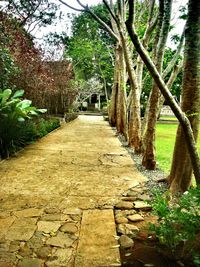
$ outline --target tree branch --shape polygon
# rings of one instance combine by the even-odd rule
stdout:
[[[60,2],[65,5],[71,9],[75,11],[82,12],[86,10],[83,9],[78,9],[71,6],[65,2],[61,0],[57,0]]]
[[[59,0],[61,3],[72,9],[76,11],[83,12],[87,12],[101,25],[102,25],[103,28],[113,37],[118,41],[119,41],[119,38],[118,37],[106,23],[91,10],[88,6],[87,4],[86,6],[82,4],[79,0],[77,0],[78,4],[84,9],[78,9],[71,6],[62,0]]]
[[[183,46],[185,34],[185,26],[181,36],[180,41],[175,54],[174,55],[171,61],[168,65],[166,69],[163,71],[162,75],[163,79],[166,77],[175,65],[177,61]]]

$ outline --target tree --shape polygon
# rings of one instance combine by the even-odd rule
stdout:
[[[78,84],[75,80],[74,84],[74,88],[75,87],[77,91],[76,102],[74,103],[75,107],[81,106],[86,100],[94,94],[101,94],[102,92],[102,85],[97,78],[93,77],[87,81],[82,80],[80,81],[79,79]]]
[[[51,2],[48,0],[5,0],[4,3],[3,7],[3,11],[12,16],[14,16],[18,19],[20,26],[26,26],[27,31],[29,32],[33,31],[36,27],[39,28],[42,26],[48,25],[52,24],[53,21],[56,17],[57,6],[55,3]]]
[[[183,111],[187,116],[190,122],[193,132],[195,141],[197,140],[199,128],[199,123],[200,115],[199,117],[200,107],[200,48],[200,2],[198,1],[190,0],[188,7],[188,15],[186,27],[185,38],[184,65],[183,77],[182,90],[182,98],[181,107]],[[183,128],[179,125],[177,132],[176,140],[171,170],[169,178],[169,182],[171,185],[171,190],[174,192],[181,191],[183,192],[187,190],[190,185],[191,181],[192,169],[192,164],[193,158],[190,158],[187,145],[185,141],[185,136]]]
[[[112,83],[113,75],[114,64],[113,59],[113,48],[114,42],[112,37],[103,30],[101,28],[97,22],[87,13],[84,12],[78,15],[72,17],[72,36],[65,38],[65,50],[64,57],[73,59],[73,64],[76,77],[77,80],[82,79],[87,80],[95,76],[101,81],[104,86],[105,94],[107,97],[107,102],[110,94],[110,84]],[[105,9],[103,5],[99,5],[92,8],[96,14],[100,14],[104,19],[108,18],[108,14]]]
[[[34,46],[33,39],[31,35],[19,23],[16,18],[13,18],[2,12],[0,12],[1,17],[0,22],[1,31],[0,34],[0,38],[2,45],[2,49],[0,52],[4,61],[1,62],[0,69],[2,75],[2,79],[0,79],[2,86],[10,85],[14,89],[19,88],[25,90],[25,96],[33,101],[33,104],[39,107],[43,107],[48,108],[48,112],[60,113],[64,113],[71,104],[76,95],[76,92],[72,92],[69,87],[69,80],[73,79],[72,65],[65,61],[57,62],[48,62],[43,60],[41,51]]]
[[[159,103],[160,93],[156,83],[154,81],[150,96],[148,112],[147,125],[146,131],[144,137],[144,151],[142,163],[147,169],[155,169],[156,165],[155,156],[155,127],[157,119],[159,107]],[[165,48],[169,31],[170,25],[171,10],[172,4],[172,0],[163,1],[165,0],[159,0],[159,15],[156,40],[154,44],[155,54],[154,61],[157,69],[159,73],[162,73],[163,64]]]
[[[111,21],[112,27],[108,24],[100,17],[94,13],[92,9],[87,6],[84,6],[81,2],[77,0],[81,7],[81,9],[77,9],[71,6],[64,1],[60,0],[60,2],[73,9],[77,11],[86,12],[90,14],[114,39],[116,43],[115,46],[115,62],[114,77],[114,81],[112,91],[111,102],[109,112],[109,117],[111,125],[115,126],[116,125],[118,132],[124,134],[125,137],[127,137],[127,123],[126,102],[126,71],[125,64],[124,53],[121,42],[119,32],[115,24]],[[119,12],[123,12],[123,10],[119,8]],[[113,6],[112,1],[111,2],[111,6]]]
[[[162,78],[152,61],[147,52],[142,45],[134,28],[134,0],[129,0],[129,17],[126,23],[130,38],[145,64],[161,92],[167,101],[175,115],[178,119],[182,128],[185,137],[185,141],[187,145],[187,150],[190,156],[190,162],[186,162],[183,164],[191,164],[192,166],[196,181],[199,185],[200,181],[200,162],[193,133],[190,122],[186,115],[181,109],[172,96],[165,84]],[[198,18],[192,26],[199,30],[199,4],[196,10],[194,0],[190,0],[190,8],[189,17],[191,21],[190,15],[193,15],[191,11],[192,9],[197,18]],[[195,76],[198,77],[196,80],[197,84],[193,91],[199,90],[199,80],[199,76]],[[198,69],[199,67],[199,54],[197,54],[198,61]],[[197,39],[197,43],[199,46],[199,35]],[[188,179],[188,176],[183,179]],[[190,73],[190,74],[192,78],[192,73]],[[192,5],[193,9],[191,7]],[[195,37],[197,36],[192,36]],[[195,73],[196,75],[196,70]]]
[[[158,69],[166,83],[167,83],[168,89],[171,89],[173,83],[181,69],[182,64],[179,62],[180,55],[184,41],[184,29],[180,38],[176,36],[176,39],[179,39],[179,42],[177,46],[177,50],[168,62],[167,67],[164,63],[168,56],[168,50],[166,50],[166,44],[167,38],[169,31],[170,25],[171,1],[165,1],[161,0],[160,3],[160,15],[159,17],[160,23],[158,23],[157,31],[157,35],[155,39],[154,46],[154,61]],[[164,99],[160,93],[155,82],[154,81],[148,102],[143,122],[143,139],[144,151],[142,163],[147,169],[155,169],[156,167],[155,139],[156,125],[157,119],[159,115],[162,106],[164,102]],[[175,65],[179,63],[179,68]]]

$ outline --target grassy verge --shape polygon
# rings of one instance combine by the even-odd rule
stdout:
[[[176,124],[157,124],[156,143],[157,158],[157,162],[160,164],[157,166],[167,173],[169,173],[170,170],[173,153],[174,146],[176,134],[177,126]],[[200,153],[200,137],[199,135],[198,142],[198,149]]]
[[[161,114],[160,119],[161,120],[173,121],[177,121],[177,118],[174,116],[162,116]]]

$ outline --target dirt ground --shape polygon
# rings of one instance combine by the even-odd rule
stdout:
[[[113,207],[119,200],[123,193],[136,184],[145,180],[144,176],[139,173],[129,155],[123,147],[108,124],[101,116],[80,116],[76,120],[63,126],[34,144],[30,145],[14,157],[0,163],[0,180],[1,184],[0,195],[0,267],[19,266],[29,267],[46,266],[71,266],[90,267],[89,263],[81,266],[81,261],[76,260],[80,242],[80,235],[86,237],[80,230],[88,227],[82,227],[82,217],[85,211],[92,210],[110,210],[110,213],[104,213],[102,221],[110,221],[113,229],[114,218],[112,214]],[[113,237],[115,230],[109,235],[113,240],[109,242],[109,236],[105,237],[100,235],[99,240],[97,235],[94,241],[100,244],[102,239],[107,238],[110,247],[112,243],[112,249],[108,248],[109,259],[104,258],[107,263],[99,264],[96,258],[92,266],[119,266],[119,254],[116,242]],[[103,223],[101,222],[103,228],[98,229],[101,233],[105,230]],[[86,216],[87,225],[91,218]],[[88,257],[87,255],[83,253],[83,257]],[[101,217],[101,212],[97,213]],[[115,258],[116,262],[112,263]]]

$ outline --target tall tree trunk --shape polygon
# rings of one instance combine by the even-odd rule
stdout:
[[[140,108],[140,93],[137,82],[135,71],[133,67],[133,64],[130,51],[128,46],[127,37],[128,36],[124,36],[122,29],[119,25],[119,31],[120,33],[123,50],[125,60],[126,64],[126,68],[128,73],[130,84],[131,90],[130,95],[131,93],[131,102],[129,115],[128,126],[128,136],[129,146],[133,148],[136,153],[141,153],[141,129]]]
[[[185,114],[181,109],[174,99],[170,92],[166,86],[161,76],[157,70],[153,62],[149,56],[147,51],[143,47],[134,28],[133,20],[134,14],[134,0],[129,0],[129,15],[128,19],[126,23],[130,38],[133,43],[135,47],[137,52],[139,53],[145,64],[152,77],[156,83],[172,110],[179,121],[182,127],[185,137],[185,141],[187,144],[188,151],[190,155],[191,162],[195,178],[197,183],[200,184],[200,161],[195,140],[191,126],[190,122]],[[198,17],[198,22],[195,27],[199,27],[199,7],[200,1],[197,6],[197,13],[194,17]],[[196,8],[194,0],[190,0],[190,7],[192,2],[193,9]],[[198,77],[197,88],[199,88],[199,75]],[[198,36],[198,48],[199,46],[199,34]],[[199,61],[199,53],[198,55],[198,63]],[[189,74],[192,76],[192,73]],[[194,9],[193,13],[195,13]],[[199,70],[199,64],[198,67]]]
[[[118,95],[119,83],[118,85],[119,79],[119,72],[118,68],[119,62],[119,54],[117,52],[117,48],[115,48],[115,57],[114,74],[114,79],[112,88],[111,99],[109,107],[109,122],[112,127],[114,127],[116,126],[117,118],[117,103]]]
[[[116,50],[118,54],[117,56],[118,60],[117,67],[118,88],[117,103],[117,110],[116,115],[117,113],[116,127],[118,132],[123,134],[127,140],[128,136],[127,135],[127,122],[126,95],[126,68],[124,56],[122,47],[119,45]]]
[[[156,168],[155,144],[155,133],[157,118],[159,110],[159,103],[160,93],[159,88],[158,88],[156,83],[154,82],[152,90],[150,96],[149,110],[148,112],[147,127],[144,138],[144,151],[142,163],[145,168],[148,169],[152,170]],[[165,47],[169,30],[171,14],[172,0],[160,0],[160,9],[164,9],[164,15],[162,21],[162,26],[159,38],[156,54],[156,66],[159,73],[161,73],[162,69],[164,54]]]
[[[183,76],[182,93],[182,101],[181,105],[182,109],[187,115],[190,121],[194,136],[195,140],[197,140],[199,127],[199,123],[200,115],[199,117],[200,107],[200,1],[190,0],[188,8],[188,17],[186,26],[185,39],[184,70]],[[171,184],[170,188],[172,192],[182,191],[183,192],[187,190],[191,183],[192,167],[191,161],[187,146],[185,140],[184,132],[180,125],[179,126],[177,132],[176,140],[171,170],[169,178],[169,181]]]

